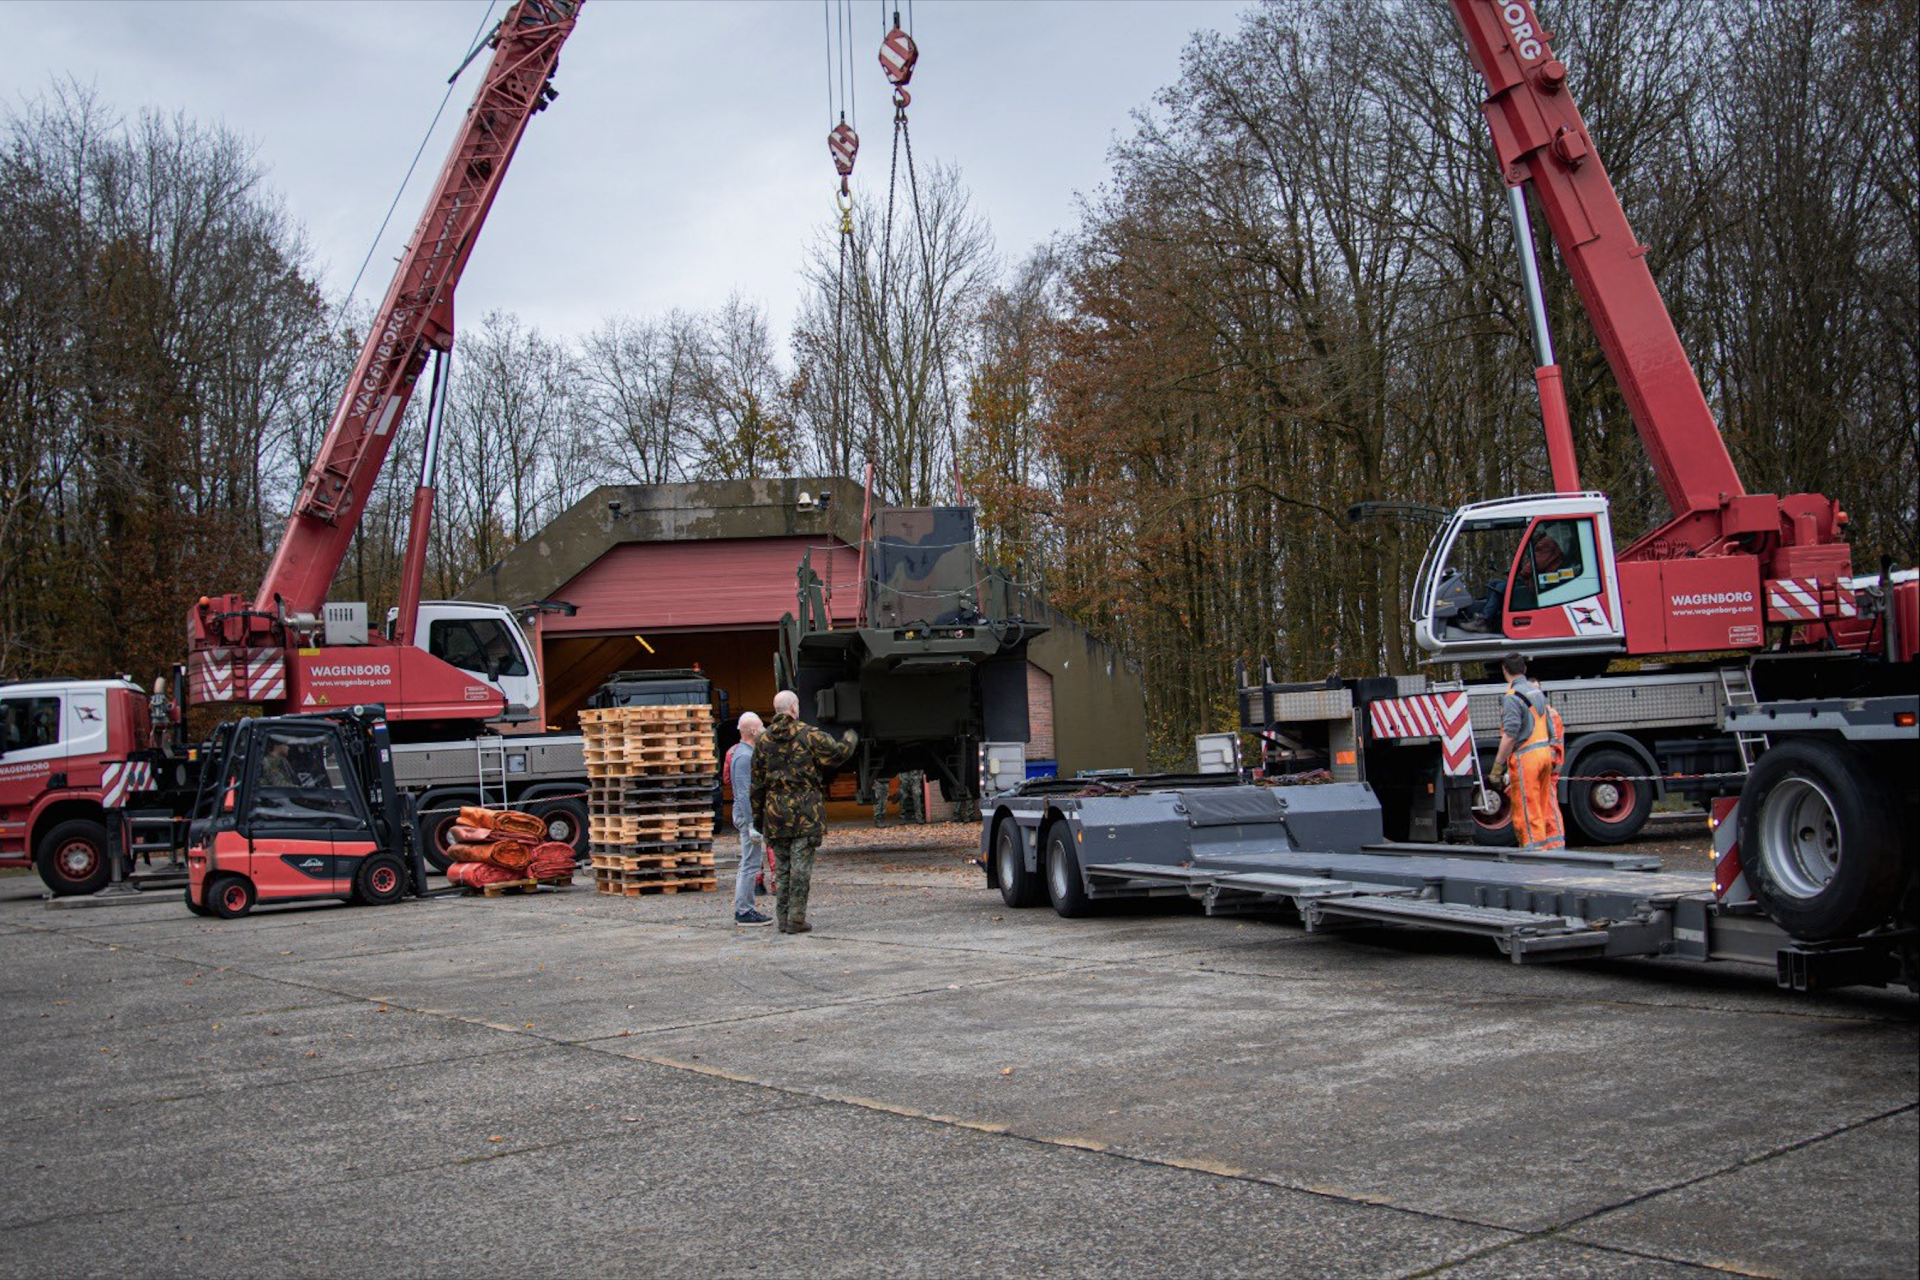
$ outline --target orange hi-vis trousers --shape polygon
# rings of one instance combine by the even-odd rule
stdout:
[[[1508,794],[1512,810],[1516,843],[1523,849],[1565,849],[1565,837],[1556,796],[1557,787],[1550,743],[1543,740],[1521,747],[1512,758],[1509,769]]]

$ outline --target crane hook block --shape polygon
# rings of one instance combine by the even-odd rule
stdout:
[[[896,26],[884,37],[879,53],[879,60],[886,78],[897,88],[909,84],[918,55],[917,46],[911,36],[901,28]]]
[[[828,143],[836,172],[843,178],[849,176],[853,170],[859,146],[859,140],[856,131],[843,119],[828,135]]]

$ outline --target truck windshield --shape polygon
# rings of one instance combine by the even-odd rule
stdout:
[[[496,618],[437,619],[430,624],[428,650],[433,655],[458,668],[479,674],[500,677],[525,677],[529,672],[522,653],[505,625]]]
[[[61,720],[60,699],[56,697],[24,697],[0,700],[0,751],[12,751],[54,745],[59,741]]]

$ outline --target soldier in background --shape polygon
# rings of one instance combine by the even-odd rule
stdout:
[[[775,722],[766,728],[756,744],[751,766],[750,803],[753,825],[771,845],[776,857],[777,890],[775,918],[780,932],[802,934],[812,930],[806,916],[813,861],[824,834],[824,773],[837,768],[851,757],[859,739],[850,728],[839,741],[799,719],[799,697],[791,690],[781,690],[774,699]]]

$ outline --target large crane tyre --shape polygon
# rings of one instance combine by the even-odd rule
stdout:
[[[1843,743],[1809,739],[1784,742],[1767,750],[1749,775],[1741,795],[1739,839],[1743,868],[1755,897],[1775,922],[1798,939],[1813,941],[1851,936],[1886,922],[1895,912],[1908,861],[1886,777],[1866,755]]]
[[[1569,771],[1573,776],[1600,780],[1567,783],[1566,815],[1570,824],[1587,843],[1604,845],[1628,842],[1641,833],[1652,809],[1655,784],[1643,780],[1651,771],[1645,762],[1617,747],[1598,747],[1578,755]]]
[[[428,792],[420,801],[420,812],[416,820],[417,842],[426,862],[434,872],[445,873],[453,862],[446,850],[452,842],[451,828],[457,824],[459,807],[480,804],[477,796],[454,792]]]
[[[1026,867],[1024,841],[1018,824],[1012,817],[1005,817],[1000,822],[994,834],[993,851],[995,877],[1005,905],[1012,908],[1027,908],[1039,905],[1047,896],[1040,874]]]
[[[112,875],[108,829],[102,822],[91,818],[75,818],[57,823],[42,836],[36,849],[35,864],[41,879],[56,897],[91,894],[105,887]]]

